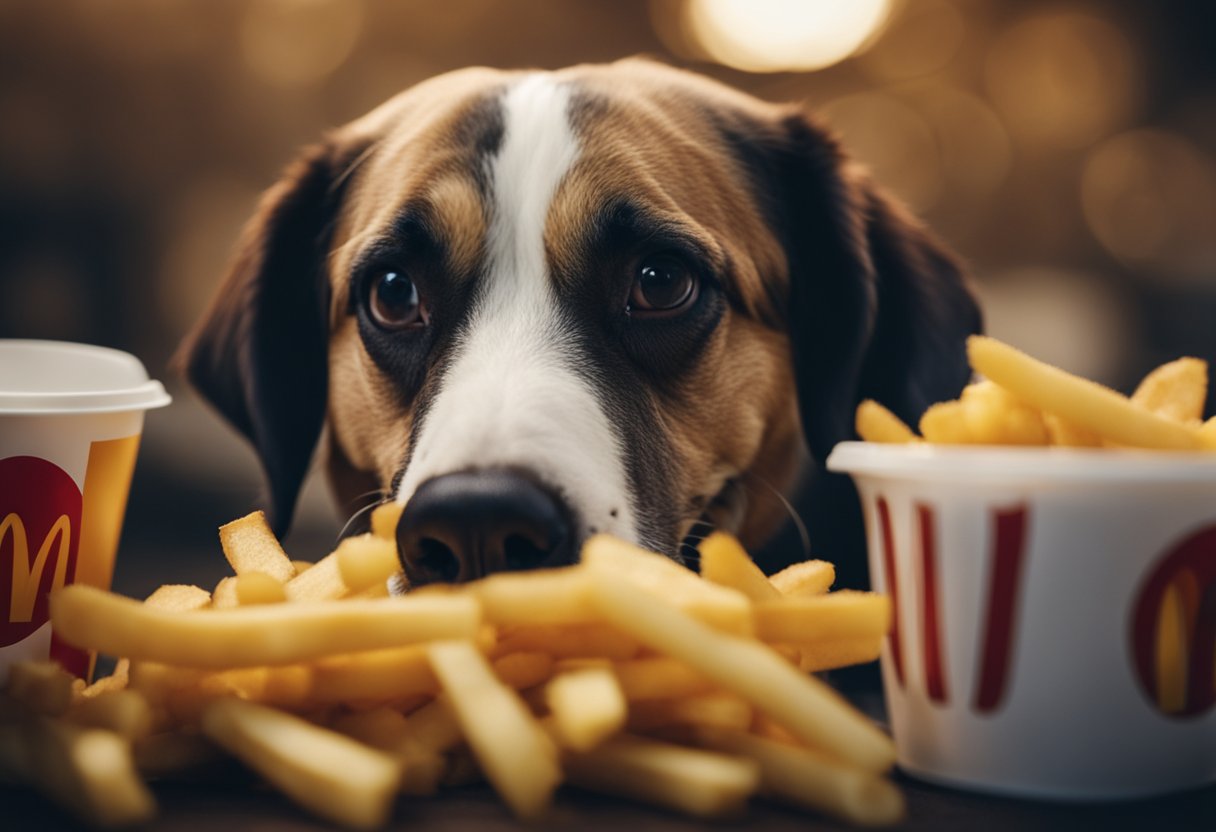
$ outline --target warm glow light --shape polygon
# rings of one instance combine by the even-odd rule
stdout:
[[[1099,145],[1086,160],[1081,183],[1081,201],[1087,223],[1097,239],[1113,256],[1140,267],[1149,267],[1158,274],[1177,278],[1208,279],[1216,270],[1216,240],[1211,233],[1216,224],[1216,162],[1183,136],[1156,129],[1138,129],[1115,136]]]
[[[1101,18],[1070,11],[1040,13],[1017,24],[1001,34],[990,51],[986,68],[986,80],[990,96],[1012,133],[1034,145],[1059,148],[1082,148],[1131,120],[1139,108],[1143,94],[1143,74],[1140,58],[1132,44],[1116,26]]]
[[[247,7],[242,25],[241,41],[245,59],[251,70],[262,79],[278,87],[291,88],[306,87],[327,77],[347,60],[361,34],[364,12],[362,3],[349,0],[256,0]]]
[[[881,29],[890,15],[893,0],[687,0],[683,17],[687,34],[713,60],[740,69],[753,72],[804,71],[822,68],[841,61],[866,46]]]
[[[944,184],[941,155],[932,127],[914,108],[891,96],[878,93],[861,93],[835,99],[822,108],[822,114],[830,126],[839,133],[848,152],[870,170],[877,181],[920,213],[930,208],[940,199]]]

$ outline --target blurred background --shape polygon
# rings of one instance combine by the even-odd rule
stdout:
[[[846,146],[970,263],[985,303],[990,332],[1049,360],[1127,391],[1154,364],[1185,354],[1216,360],[1216,4],[1208,0],[1038,2],[1030,0],[407,0],[0,0],[0,337],[65,339],[113,346],[136,353],[176,397],[171,409],[150,413],[131,499],[115,588],[135,595],[183,577],[183,560],[200,582],[222,575],[214,528],[254,506],[262,485],[252,452],[170,374],[168,358],[212,294],[242,222],[296,148],[425,77],[470,64],[551,68],[642,53],[697,70],[770,100],[805,100],[842,133]],[[328,551],[340,524],[319,477],[312,478],[287,547],[294,557],[313,559]]]

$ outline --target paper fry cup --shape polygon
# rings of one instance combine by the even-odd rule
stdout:
[[[970,788],[1057,799],[1110,799],[1142,797],[1216,782],[1216,456],[1125,450],[936,447],[841,443],[828,459],[828,468],[852,474],[864,508],[872,584],[892,597],[896,621],[882,654],[884,689],[901,767],[917,777]]]
[[[17,660],[54,658],[79,677],[90,675],[90,655],[56,641],[49,625],[48,596],[53,589],[76,581],[108,589],[146,409],[165,406],[171,401],[159,382],[150,380],[143,365],[129,354],[107,348],[48,341],[0,340],[0,685],[7,679],[9,665]]]

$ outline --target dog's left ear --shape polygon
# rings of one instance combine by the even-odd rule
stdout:
[[[328,142],[307,149],[287,170],[281,180],[264,194],[255,213],[244,228],[231,265],[212,306],[183,345],[176,360],[192,384],[253,445],[258,454],[269,486],[269,505],[272,527],[280,535],[286,532],[324,422],[327,387],[327,310],[330,296],[325,266],[330,230],[339,200],[336,185],[351,154]]]
[[[970,377],[964,339],[982,328],[981,314],[960,264],[923,226],[877,188],[861,170],[849,164],[832,136],[799,111],[788,115],[782,125],[787,143],[779,169],[780,206],[790,273],[788,320],[804,433],[813,456],[821,463],[836,442],[852,437],[855,406],[864,398],[874,398],[913,426],[930,403],[956,397]]]

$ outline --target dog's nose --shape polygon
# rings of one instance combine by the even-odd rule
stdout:
[[[571,564],[573,555],[572,525],[564,505],[532,476],[514,469],[490,469],[447,474],[427,480],[418,488],[403,511],[397,527],[398,548],[405,573],[412,586],[430,583],[470,581],[494,572],[530,569]]]

